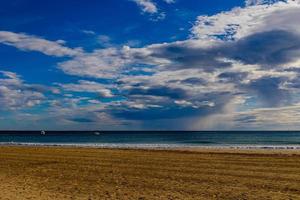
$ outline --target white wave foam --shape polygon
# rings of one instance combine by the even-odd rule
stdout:
[[[277,150],[275,149],[281,150],[279,149],[286,150],[300,150],[300,145],[197,145],[175,144],[132,144],[126,143],[128,144],[116,143],[34,143],[14,142],[0,142],[0,145],[5,146],[44,146],[53,147],[57,146],[62,147],[78,147],[111,148],[129,148],[146,149],[151,148],[156,149],[162,149],[185,148],[204,148],[211,149],[209,148],[216,149],[264,149]]]

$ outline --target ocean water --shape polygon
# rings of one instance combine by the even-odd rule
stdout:
[[[258,131],[251,131],[247,132],[243,131],[207,132],[182,132],[147,132],[99,132],[99,135],[95,132],[46,132],[45,136],[38,132],[0,132],[0,145],[29,145],[68,146],[113,147],[120,147],[124,148],[128,147],[133,148],[156,148],[187,147],[202,147],[243,148],[277,148],[300,149],[300,132],[294,131],[270,131],[266,132]]]

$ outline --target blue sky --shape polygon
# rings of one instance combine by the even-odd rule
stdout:
[[[300,17],[300,0],[200,0],[92,0],[88,2],[81,0],[71,2],[62,0],[58,1],[14,0],[0,3],[0,129],[42,129],[53,130],[84,129],[124,130],[253,130],[300,129],[300,111],[299,84],[300,68],[300,25],[297,19]]]

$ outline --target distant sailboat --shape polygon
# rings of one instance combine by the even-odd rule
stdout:
[[[46,132],[45,131],[41,131],[41,135],[46,135]]]
[[[98,132],[94,132],[95,135],[100,135],[102,133]]]

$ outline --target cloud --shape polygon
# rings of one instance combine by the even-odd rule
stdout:
[[[124,119],[127,115],[135,119],[139,116],[144,116],[148,119],[156,119],[157,114],[162,118],[169,116],[179,116],[175,114],[185,110],[185,116],[201,116],[201,110],[208,115],[216,115],[215,108],[221,114],[223,109],[227,112],[233,112],[236,106],[243,107],[242,103],[227,110],[227,102],[240,96],[245,98],[252,97],[257,99],[257,106],[276,107],[293,104],[291,88],[284,88],[295,79],[296,72],[285,73],[282,71],[291,66],[297,69],[299,61],[299,46],[298,42],[300,38],[299,31],[289,20],[293,20],[299,8],[298,2],[294,1],[267,3],[257,3],[250,7],[234,9],[230,11],[212,16],[202,16],[198,18],[198,22],[193,29],[193,37],[188,40],[179,42],[150,45],[139,49],[143,54],[135,55],[134,52],[138,49],[130,49],[127,54],[130,59],[127,63],[133,64],[137,63],[147,65],[154,66],[154,73],[149,76],[137,76],[120,78],[121,87],[127,95],[127,103],[121,104],[124,108],[113,114]],[[139,107],[133,108],[129,102],[134,102]],[[266,25],[271,18],[273,19],[270,27]],[[150,104],[157,107],[146,107]],[[179,96],[173,91],[178,91]],[[180,72],[174,77],[175,73]]]
[[[151,0],[128,0],[134,2],[139,6],[139,7],[142,11],[142,13],[145,13],[150,14],[150,18],[148,18],[152,21],[159,21],[165,19],[166,15],[165,13],[160,11],[156,4],[156,3]],[[165,0],[165,2],[169,4],[174,2],[172,1],[174,0]]]
[[[299,129],[300,112],[300,108],[299,104],[290,105],[286,106],[271,108],[257,108],[240,112],[234,113],[234,121],[236,129],[246,129],[275,130],[295,130]]]
[[[249,90],[254,92],[257,93],[257,96],[267,103],[267,107],[273,107],[281,105],[288,105],[290,100],[290,95],[289,91],[283,88],[281,88],[281,86],[286,80],[285,78],[281,77],[263,77],[252,81],[246,86],[249,92]]]
[[[165,2],[169,4],[175,3],[177,1],[175,0],[162,0]]]
[[[300,54],[299,52],[300,48],[300,35],[290,32],[279,30],[275,30],[271,31],[263,32],[253,34],[243,38],[239,40],[235,43],[231,45],[232,49],[223,55],[233,59],[238,60],[244,63],[249,64],[258,64],[272,67],[292,62],[297,60]],[[227,50],[231,47],[226,47]]]
[[[246,6],[262,5],[265,4],[273,4],[279,1],[283,1],[283,2],[286,0],[246,0],[245,3]]]
[[[72,75],[101,78],[113,78],[118,74],[118,70],[124,65],[130,61],[123,49],[108,48],[106,49],[95,50],[93,53],[86,53],[78,56],[71,60],[66,61],[59,64],[60,69],[62,69],[66,73]]]
[[[221,13],[211,16],[200,16],[192,30],[192,38],[184,41],[179,41],[171,43],[155,44],[146,46],[141,48],[130,48],[126,46],[122,48],[108,48],[95,51],[91,53],[85,53],[78,56],[71,60],[59,64],[59,67],[66,73],[71,75],[100,78],[117,78],[121,76],[123,72],[132,70],[138,66],[141,70],[177,70],[191,68],[201,69],[208,72],[214,72],[220,70],[230,70],[233,62],[241,62],[240,65],[259,65],[258,67],[271,69],[277,66],[286,64],[294,66],[298,59],[298,53],[299,29],[297,28],[295,20],[299,14],[300,6],[298,2],[289,0],[288,2],[279,2],[272,4],[255,5],[243,8],[236,8],[230,11]]]
[[[105,47],[109,47],[112,46],[111,42],[111,38],[109,36],[105,35],[100,35],[98,36],[97,37],[98,43],[101,45]]]
[[[13,81],[20,82],[19,76],[15,73],[14,72],[6,71],[0,71],[0,72],[3,76],[8,78],[12,80]]]
[[[220,80],[220,81],[225,83],[228,82],[233,82],[235,83],[239,82],[243,82],[242,81],[247,79],[248,73],[246,72],[223,72],[218,75],[218,77]]]
[[[91,30],[82,30],[82,33],[89,35],[96,35],[96,32]]]
[[[139,120],[146,120],[169,119],[175,119],[197,117],[200,115],[203,117],[209,115],[213,113],[222,112],[224,104],[227,100],[227,94],[223,93],[224,94],[218,93],[220,94],[209,94],[205,97],[206,96],[199,97],[198,101],[194,100],[190,102],[184,100],[180,100],[172,99],[173,95],[172,95],[167,98],[160,98],[148,96],[130,96],[128,101],[121,103],[120,106],[114,106],[108,110],[112,115],[118,118],[124,119]],[[215,101],[213,102],[206,101],[209,99]],[[157,95],[154,92],[153,95]]]
[[[110,98],[114,96],[111,91],[112,90],[107,89],[104,85],[96,82],[91,81],[79,80],[77,84],[71,84],[73,83],[65,84],[59,84],[59,85],[62,89],[66,91],[77,92],[82,92],[95,93],[99,95],[99,97],[108,98]]]
[[[130,0],[136,3],[141,9],[143,12],[153,14],[158,12],[158,9],[155,3],[150,0]]]
[[[0,102],[1,106],[0,110],[17,110],[27,108],[29,108],[40,104],[46,99],[43,93],[39,91],[38,85],[32,85],[24,83],[24,81],[16,74],[12,72],[6,71],[0,71],[1,76],[3,77],[0,77]]]
[[[171,120],[180,120],[182,127],[222,127],[225,122],[236,127],[249,123],[253,127],[263,126],[262,121],[271,124],[263,110],[278,110],[298,105],[299,100],[300,54],[300,30],[296,20],[300,17],[300,5],[299,1],[288,0],[275,2],[267,1],[248,1],[247,6],[209,16],[199,16],[192,30],[190,37],[185,40],[168,43],[153,44],[138,48],[122,47],[111,47],[96,49],[91,52],[67,53],[59,54],[71,57],[58,63],[58,68],[67,74],[77,76],[86,79],[74,83],[58,84],[59,88],[63,92],[77,93],[76,96],[65,96],[58,100],[52,102],[52,115],[59,113],[61,117],[70,122],[74,115],[79,116],[77,122],[84,121],[91,115],[96,116],[100,113],[105,113],[110,122],[127,120],[141,124],[148,124],[152,120]],[[25,85],[16,74],[6,72],[4,83],[12,90],[16,84]],[[86,93],[99,94],[99,96],[113,99],[104,103]],[[149,4],[139,4],[148,13],[159,13],[157,9],[146,8]],[[9,39],[9,45],[13,45],[20,49],[19,43]],[[61,48],[66,48],[72,51],[78,51],[71,48],[66,47],[60,43],[53,42]],[[42,51],[37,48],[27,47],[26,50]],[[109,42],[108,38],[102,37],[103,42]],[[135,1],[136,3],[146,2],[151,3],[151,1]],[[25,89],[31,92],[29,85]],[[42,92],[35,87],[37,93]],[[249,109],[255,110],[250,113]],[[88,81],[91,77],[93,81]]]
[[[141,70],[148,70],[154,67],[155,70],[176,70],[192,68],[201,69],[204,71],[211,72],[232,67],[233,62],[240,62],[246,65],[259,65],[265,68],[273,67],[287,63],[295,62],[298,60],[299,44],[300,39],[299,35],[290,32],[278,30],[256,33],[235,41],[223,42],[217,42],[208,47],[198,44],[197,40],[184,41],[166,44],[161,44],[151,45],[141,48],[131,48],[127,47],[119,48],[110,48],[98,50],[75,57],[73,60],[66,61],[59,64],[60,68],[66,73],[73,75],[100,78],[117,78],[131,66],[131,70],[135,66]]]
[[[197,21],[195,25],[192,29],[192,38],[211,40],[233,40],[242,38],[246,36],[254,33],[276,29],[280,29],[280,30],[291,27],[297,10],[299,14],[300,4],[297,0],[287,0],[286,2],[282,1],[279,1],[273,4],[256,5],[243,8],[234,8],[233,10],[225,12],[210,16],[199,16]],[[285,20],[289,26],[281,23],[282,12],[287,13],[292,12],[290,16],[290,14],[285,15]],[[271,26],[267,23],[271,20],[268,19],[272,19],[273,25]],[[292,20],[289,22],[287,21]]]
[[[163,86],[153,86],[149,88],[138,88],[140,87],[135,88],[131,88],[129,92],[129,95],[145,95],[156,96],[169,97],[175,99],[184,99],[186,96],[185,91],[179,88],[170,88]]]
[[[67,119],[73,122],[86,123],[90,123],[97,122],[95,120],[88,118],[69,118],[71,119]]]
[[[119,93],[123,94],[126,99],[127,100],[111,106],[109,110],[114,116],[124,118],[127,116],[134,120],[139,120],[138,115],[141,120],[162,119],[186,118],[200,116],[198,115],[205,116],[218,111],[222,112],[221,110],[226,104],[231,95],[231,91],[235,91],[229,85],[223,84],[217,87],[218,83],[214,82],[211,74],[199,73],[200,71],[196,69],[187,69],[181,70],[156,72],[155,74],[148,76],[130,76],[120,79],[119,83]],[[198,84],[191,85],[194,81]]]
[[[60,57],[69,56],[70,57],[80,54],[82,50],[80,48],[74,49],[67,47],[63,46],[65,42],[61,40],[55,41],[51,41],[31,35],[29,35],[22,33],[16,33],[5,31],[0,31],[0,43],[11,46],[13,46],[21,50],[26,51],[35,51],[40,52],[46,55]]]

